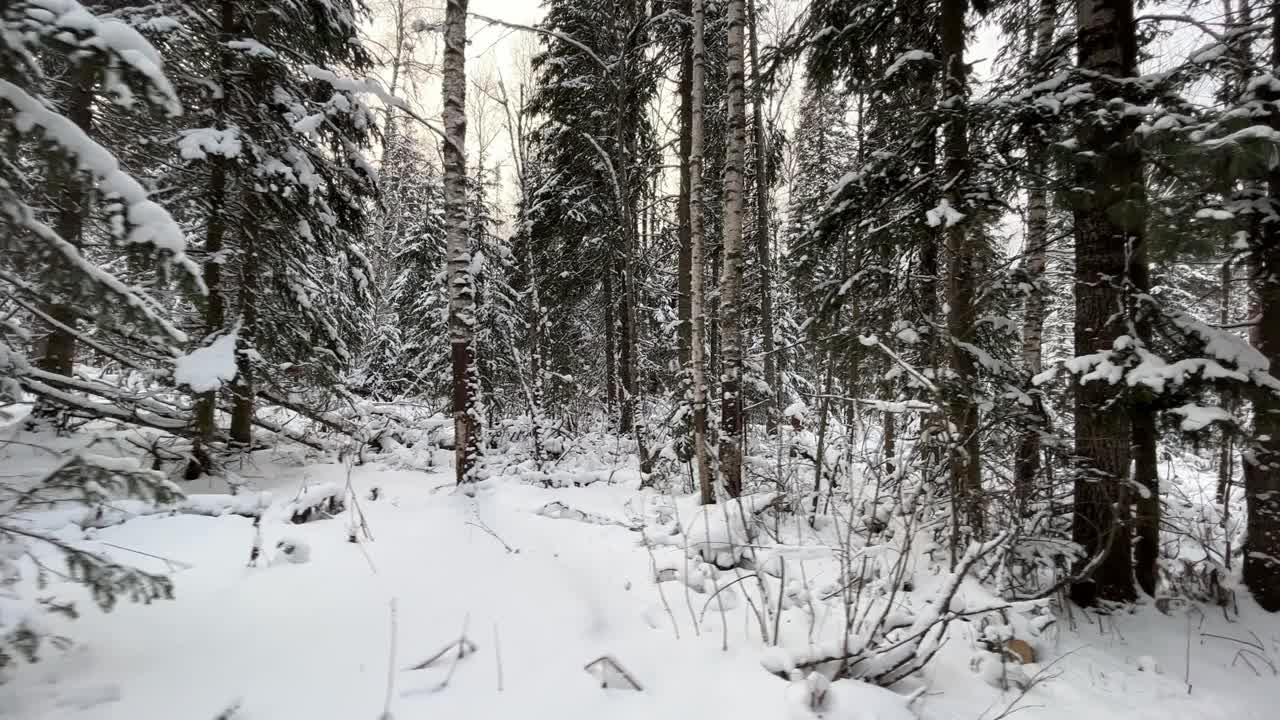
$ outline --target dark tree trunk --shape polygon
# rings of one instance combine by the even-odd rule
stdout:
[[[239,290],[240,316],[236,361],[237,372],[233,387],[233,400],[230,433],[233,442],[246,447],[251,445],[256,388],[253,356],[258,333],[258,289],[260,280],[259,253],[259,219],[255,210],[261,208],[256,194],[250,193],[246,205],[250,212],[242,240],[240,283]]]
[[[1074,199],[1075,247],[1076,254],[1074,346],[1077,357],[1111,349],[1126,329],[1113,317],[1124,302],[1124,291],[1117,285],[1131,270],[1128,259],[1142,241],[1143,215],[1142,157],[1129,141],[1133,126],[1129,121],[1093,123],[1087,119],[1078,132],[1080,150],[1091,155],[1077,159],[1075,185],[1084,190]],[[1120,407],[1120,387],[1103,382],[1089,382],[1075,388],[1075,453],[1085,464],[1074,484],[1073,540],[1084,549],[1086,563],[1096,556],[1101,558],[1092,574],[1071,586],[1071,598],[1079,605],[1090,606],[1099,601],[1129,602],[1136,599],[1130,524],[1131,500],[1128,489],[1132,426],[1130,409]],[[1080,66],[1100,76],[1121,78],[1135,75],[1137,56],[1132,0],[1077,0],[1078,49]]]
[[[1261,607],[1272,612],[1280,611],[1280,399],[1273,392],[1255,392],[1254,403],[1254,437],[1265,437],[1252,452],[1244,455],[1244,480],[1247,509],[1245,546],[1243,556],[1243,581]],[[1272,218],[1262,226],[1258,244],[1252,254],[1253,288],[1260,313],[1252,334],[1252,342],[1268,360],[1273,374],[1280,368],[1280,224]],[[1273,72],[1280,67],[1280,2],[1272,6]],[[1272,209],[1280,207],[1280,170],[1272,170],[1268,178],[1267,189]],[[1272,128],[1280,130],[1280,114],[1273,110],[1269,119]]]
[[[48,196],[56,199],[58,206],[54,221],[54,229],[60,239],[81,248],[83,227],[88,208],[88,187],[83,183],[74,159],[51,156],[48,175]],[[35,364],[40,370],[66,376],[72,376],[77,344],[73,331],[78,317],[73,306],[55,302],[45,306],[44,311],[54,322],[49,324],[40,343],[40,353]],[[93,132],[93,106],[96,71],[89,63],[78,63],[68,68],[69,87],[65,101],[64,116],[87,134]],[[55,405],[38,400],[31,414],[36,420],[52,420],[59,412]]]
[[[224,240],[227,227],[226,212],[227,162],[220,154],[210,157],[210,177],[208,193],[206,236],[204,246],[203,278],[208,291],[205,300],[204,314],[206,337],[223,330],[226,322],[226,311],[222,275]],[[188,468],[187,476],[190,480],[209,469],[209,459],[203,447],[215,436],[218,391],[214,389],[197,395],[195,410],[196,443],[194,453],[197,465]],[[222,0],[220,4],[220,34],[225,42],[234,38],[234,4],[229,0]],[[218,83],[225,85],[230,82],[229,74],[233,60],[232,50],[225,48],[220,53]],[[214,101],[214,115],[219,127],[224,127],[227,110],[227,93],[221,93]]]
[[[971,533],[980,538],[984,533],[984,512],[981,486],[978,406],[973,396],[976,373],[974,358],[959,343],[972,343],[976,295],[976,278],[981,272],[981,254],[971,241],[967,222],[959,220],[946,230],[949,261],[947,330],[951,338],[950,366],[956,377],[954,390],[950,394],[950,420],[958,430],[950,460],[950,469],[953,499],[959,506]],[[965,213],[963,186],[968,170],[968,126],[965,108],[967,89],[967,71],[964,62],[966,0],[943,0],[941,10],[942,51],[945,59],[942,97],[953,110],[946,124],[944,175],[951,188],[946,195],[952,207]]]
[[[614,263],[610,260],[605,263],[602,281],[604,309],[604,329],[605,349],[604,366],[606,389],[606,399],[608,411],[611,419],[619,395],[616,374],[617,364],[617,344],[615,335],[616,329],[615,324],[616,301],[613,290]]]
[[[778,376],[774,354],[774,327],[772,289],[772,265],[769,242],[769,186],[767,170],[768,142],[763,116],[764,91],[761,78],[756,17],[756,0],[748,0],[747,6],[750,37],[750,54],[752,70],[753,129],[755,145],[756,203],[756,220],[755,235],[757,262],[760,274],[760,316],[764,381],[769,391],[764,407],[766,429],[770,434],[777,430],[780,408]]]
[[[679,148],[680,158],[679,181],[679,194],[677,202],[677,214],[679,249],[678,266],[678,283],[679,359],[681,370],[687,372],[691,357],[690,349],[692,324],[691,319],[691,269],[690,178],[690,159],[692,147],[692,116],[693,112],[692,91],[693,57],[692,42],[682,54],[679,91],[680,103],[680,127]],[[684,12],[691,17],[691,3],[687,0],[683,5]]]

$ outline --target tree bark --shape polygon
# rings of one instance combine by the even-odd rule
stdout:
[[[89,188],[83,183],[75,160],[54,154],[50,156],[48,176],[48,196],[59,203],[53,224],[58,237],[80,249],[86,214]],[[36,367],[44,371],[66,376],[72,376],[77,345],[76,336],[70,329],[75,327],[78,315],[72,305],[54,302],[44,307],[44,311],[54,322],[49,324],[40,343],[40,355],[36,360]],[[93,107],[96,70],[88,62],[75,62],[68,68],[69,86],[64,107],[64,116],[87,134],[93,132]],[[37,401],[31,415],[38,420],[52,420],[59,412],[55,404]]]
[[[206,234],[204,246],[205,257],[202,269],[203,279],[208,291],[205,300],[204,315],[206,339],[224,328],[226,320],[225,298],[222,285],[222,272],[224,241],[227,225],[224,213],[226,209],[227,163],[223,155],[212,155],[210,159],[210,177],[208,195]],[[220,129],[225,129],[226,122],[229,75],[233,58],[232,51],[224,45],[233,38],[234,22],[234,4],[229,0],[220,0],[219,33],[224,43],[219,55],[218,82],[223,89],[214,102],[214,119]],[[203,447],[212,439],[216,431],[217,389],[198,394],[195,409],[196,434],[194,455],[200,466],[187,469],[188,479],[192,479],[209,470],[208,459]]]
[[[769,394],[763,405],[766,429],[771,434],[776,431],[779,422],[780,390],[774,352],[774,332],[772,278],[772,263],[769,240],[769,186],[767,170],[768,140],[763,118],[764,92],[761,79],[756,16],[756,0],[748,0],[748,20],[750,27],[750,52],[752,72],[753,112],[753,128],[755,145],[756,203],[756,252],[760,275],[761,313],[760,318],[762,342],[764,380]]]
[[[471,257],[468,248],[469,223],[467,210],[466,181],[467,171],[465,145],[466,133],[465,94],[466,74],[465,65],[467,0],[446,0],[442,85],[445,141],[443,145],[444,185],[452,381],[452,407],[455,431],[455,467],[457,484],[476,481],[475,466],[479,451],[479,419],[475,411],[475,399],[478,392],[473,344],[475,288],[470,269]]]
[[[1260,607],[1272,612],[1280,611],[1280,400],[1274,393],[1263,391],[1254,394],[1254,437],[1266,439],[1256,441],[1256,446],[1244,456],[1244,487],[1247,506],[1245,547],[1243,557],[1243,581]],[[1252,342],[1269,361],[1273,374],[1280,365],[1280,223],[1263,222],[1258,243],[1251,255],[1252,284],[1260,313],[1252,332]],[[1273,49],[1271,60],[1273,73],[1280,68],[1280,4],[1273,4],[1271,10]],[[1272,207],[1280,206],[1280,170],[1273,169],[1268,173],[1267,190]],[[1280,114],[1273,110],[1268,120],[1272,128],[1280,130]],[[1267,91],[1266,100],[1275,101],[1275,91]]]
[[[691,330],[690,359],[693,387],[693,415],[694,455],[702,504],[715,503],[706,438],[707,426],[707,388],[704,359],[706,340],[704,290],[705,261],[704,252],[704,217],[701,211],[702,199],[701,195],[704,145],[705,27],[704,0],[692,0],[694,22],[692,46],[690,104],[689,205],[693,210],[690,214],[690,307]]]
[[[258,331],[260,268],[259,250],[263,247],[263,209],[260,194],[249,188],[245,202],[246,214],[242,239],[239,297],[239,322],[236,360],[237,372],[233,387],[233,397],[230,433],[231,441],[246,447],[251,446],[256,393],[254,364]],[[250,86],[256,97],[265,97],[269,92],[270,68],[265,59],[255,56],[250,61]],[[267,37],[273,17],[269,11],[259,10],[253,17],[254,37]]]
[[[953,497],[959,504],[971,533],[980,538],[984,533],[984,506],[981,485],[978,406],[973,396],[976,373],[975,358],[960,344],[973,342],[977,275],[981,273],[981,254],[971,241],[967,222],[961,218],[946,229],[949,260],[947,329],[950,336],[950,364],[955,376],[955,388],[951,393],[950,419],[958,429],[950,459],[950,469]],[[941,11],[942,50],[946,65],[943,80],[943,97],[952,109],[945,131],[945,178],[950,188],[946,197],[953,209],[964,212],[963,184],[968,173],[968,127],[966,110],[965,21],[968,0],[943,0]]]
[[[1042,138],[1034,137],[1028,140],[1026,150],[1029,182],[1028,191],[1028,215],[1024,256],[1025,268],[1032,287],[1024,303],[1022,343],[1022,359],[1027,373],[1033,377],[1043,371],[1042,348],[1046,303],[1044,279],[1047,262],[1048,218],[1048,196],[1045,177],[1047,173],[1046,149]],[[1028,504],[1034,492],[1034,482],[1040,468],[1041,443],[1039,431],[1029,428],[1023,433],[1015,459],[1015,483],[1016,501],[1020,514],[1027,514]],[[1035,32],[1034,59],[1035,78],[1043,77],[1047,70],[1046,66],[1052,47],[1058,0],[1040,0]]]
[[[602,279],[602,284],[604,308],[604,318],[605,364],[606,402],[611,422],[613,411],[617,403],[618,393],[616,372],[617,364],[615,316],[616,308],[616,301],[613,289],[613,281],[614,267],[612,261],[606,261]]]
[[[693,100],[692,96],[693,54],[691,37],[690,47],[682,54],[680,87],[679,85],[681,131],[679,141],[680,164],[679,175],[679,194],[677,202],[677,215],[679,250],[678,263],[678,290],[677,307],[679,327],[679,357],[680,367],[686,370],[690,367],[692,335],[691,265],[691,196],[690,192]],[[691,3],[686,0],[684,7],[686,13],[692,14]]]
[[[723,262],[720,286],[720,330],[722,354],[721,429],[718,447],[721,472],[727,493],[732,497],[740,496],[742,489],[742,460],[743,420],[741,390],[742,365],[740,328],[741,312],[743,209],[743,174],[745,150],[744,65],[744,0],[729,0],[727,17],[728,27],[727,115],[730,133],[726,154],[725,173],[725,215],[723,241]]]
[[[1077,141],[1084,157],[1077,161],[1075,185],[1083,190],[1073,209],[1076,248],[1074,350],[1077,357],[1110,350],[1125,328],[1111,319],[1124,307],[1124,291],[1115,284],[1130,275],[1129,257],[1141,244],[1143,223],[1143,178],[1140,152],[1129,142],[1133,122],[1085,122],[1078,132]],[[1128,410],[1118,407],[1121,388],[1097,380],[1075,388],[1075,453],[1085,464],[1074,483],[1073,540],[1083,548],[1086,559],[1102,556],[1092,575],[1072,585],[1070,595],[1077,604],[1091,606],[1100,601],[1130,602],[1135,599],[1128,484],[1132,424]],[[1130,78],[1136,73],[1137,53],[1132,0],[1076,0],[1079,66],[1103,78]]]

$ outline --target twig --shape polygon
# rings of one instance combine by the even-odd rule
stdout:
[[[192,564],[130,548],[99,540],[94,540],[99,544],[116,549],[137,554],[159,560],[165,563],[171,571],[175,569],[190,569],[194,567]]]
[[[476,651],[477,647],[466,638],[465,634],[458,639],[450,642],[437,652],[421,662],[403,669],[407,671],[427,669],[442,658],[455,648],[459,648],[458,657],[461,658]]]
[[[495,620],[493,627],[495,653],[497,674],[497,688],[498,692],[502,692],[504,688],[503,669],[500,646],[498,628],[497,622]]]
[[[518,549],[514,548],[508,544],[493,530],[481,521],[477,519],[473,521],[469,521],[465,524],[479,528],[498,541],[505,549],[509,553],[515,554],[520,553]]]
[[[397,605],[396,600],[393,596],[389,603],[389,641],[386,688],[383,711],[379,720],[392,720],[390,708],[394,688],[395,670],[396,644],[398,632],[397,627]]]

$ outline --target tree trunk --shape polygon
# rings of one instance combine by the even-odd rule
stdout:
[[[693,388],[693,416],[694,454],[702,504],[710,504],[715,502],[707,445],[707,388],[704,359],[706,340],[704,290],[705,261],[704,252],[704,220],[701,195],[704,145],[704,87],[705,83],[704,0],[692,0],[694,22],[692,43],[690,105],[689,204],[692,209],[690,216],[690,311],[691,327],[690,360]]]
[[[222,272],[224,241],[227,225],[225,214],[226,207],[227,161],[221,154],[210,156],[210,177],[208,195],[206,234],[204,246],[205,258],[202,269],[204,282],[207,288],[204,311],[206,340],[224,328],[226,320],[225,298],[222,285]],[[209,470],[209,462],[203,446],[212,439],[216,431],[216,414],[218,389],[198,394],[195,409],[195,423],[196,433],[194,453],[198,466],[188,468],[187,477],[192,479]],[[219,36],[228,39],[233,38],[234,24],[234,4],[229,0],[220,0]],[[233,54],[230,49],[224,47],[219,54],[218,83],[225,88],[229,82]],[[226,129],[227,92],[221,92],[214,102],[214,119],[220,129]]]
[[[741,312],[743,209],[743,174],[745,150],[744,67],[744,0],[729,0],[727,17],[728,27],[727,115],[730,133],[727,147],[725,169],[725,213],[723,243],[723,262],[720,286],[720,330],[722,354],[721,431],[718,445],[721,471],[726,490],[731,497],[740,496],[742,489],[742,456],[741,445],[744,429],[741,392],[742,365],[740,328]]]
[[[612,261],[606,260],[602,281],[604,312],[605,367],[606,397],[607,409],[612,423],[613,411],[617,404],[618,392],[616,373],[616,353],[615,322],[616,301],[613,289],[613,279],[614,267]]]
[[[1280,400],[1274,393],[1263,391],[1254,394],[1254,436],[1260,438],[1252,452],[1244,454],[1244,479],[1247,508],[1245,547],[1243,557],[1243,581],[1261,607],[1272,612],[1280,611]],[[1280,223],[1263,222],[1257,248],[1252,252],[1253,286],[1260,313],[1252,334],[1252,342],[1269,361],[1273,375],[1280,366]],[[1280,3],[1272,5],[1273,71],[1280,68]],[[1269,174],[1267,188],[1272,207],[1280,203],[1280,170],[1273,169]],[[1269,119],[1272,128],[1280,130],[1280,113],[1273,111]],[[1265,99],[1275,101],[1273,90]]]
[[[259,254],[263,245],[262,241],[264,208],[259,194],[250,188],[245,201],[246,215],[242,240],[239,297],[240,308],[236,358],[237,372],[233,387],[233,400],[230,433],[232,441],[246,447],[251,446],[256,393],[254,363],[258,333],[259,291],[261,279]],[[250,61],[250,86],[257,97],[267,96],[270,82],[270,67],[264,59],[256,57]],[[253,16],[254,37],[267,37],[273,18],[269,11],[260,10]]]
[[[677,269],[678,274],[677,291],[681,296],[676,298],[677,318],[680,322],[680,365],[683,370],[689,368],[690,350],[692,339],[692,303],[690,286],[692,259],[690,228],[691,207],[689,187],[690,169],[690,157],[692,153],[692,126],[694,120],[694,51],[691,46],[681,57],[680,70],[680,196],[676,201],[676,214],[677,232],[680,239],[680,264]],[[685,3],[686,12],[690,12],[689,4]]]
[[[1128,257],[1142,241],[1142,157],[1130,141],[1132,121],[1091,122],[1079,128],[1077,141],[1084,157],[1077,161],[1075,185],[1083,190],[1073,209],[1076,248],[1074,350],[1076,357],[1110,350],[1125,328],[1111,318],[1124,304],[1124,291],[1115,284],[1130,274]],[[1085,563],[1096,556],[1102,557],[1092,575],[1072,585],[1070,595],[1075,602],[1088,607],[1099,601],[1131,602],[1135,599],[1128,485],[1132,425],[1129,411],[1115,407],[1121,388],[1097,380],[1075,388],[1075,452],[1086,464],[1074,482],[1073,540],[1085,550]],[[1102,78],[1123,78],[1135,75],[1137,55],[1132,0],[1077,0],[1077,16],[1079,65]]]
[[[771,434],[776,431],[779,421],[780,401],[778,376],[774,354],[774,330],[772,284],[772,264],[769,240],[769,186],[767,170],[768,140],[763,118],[764,92],[761,79],[756,16],[756,0],[748,0],[748,19],[750,26],[750,52],[752,71],[753,107],[753,128],[755,145],[756,201],[756,249],[760,278],[761,308],[760,321],[761,325],[764,381],[769,393],[764,408],[766,430]]]
[[[83,183],[75,159],[51,155],[48,176],[48,197],[56,200],[58,206],[54,222],[54,230],[60,238],[80,249],[86,214],[89,188]],[[72,376],[77,344],[73,329],[76,325],[77,313],[72,305],[54,302],[45,307],[44,311],[53,322],[48,325],[40,345],[40,354],[35,364],[38,369],[65,376]],[[64,116],[88,135],[93,132],[93,107],[96,70],[90,63],[80,62],[68,68],[69,86],[65,102]],[[31,413],[35,420],[53,420],[58,414],[58,407],[38,399]]]
[[[678,265],[678,289],[679,357],[680,367],[685,370],[689,369],[691,358],[692,328],[691,273],[691,205],[690,193],[693,101],[692,95],[693,52],[692,47],[682,54],[680,89],[680,123],[681,131],[679,141],[680,162],[679,177],[679,195],[677,203],[677,215],[679,248]],[[685,12],[691,12],[690,3],[685,2]]]
[[[466,162],[465,65],[467,0],[447,0],[442,75],[442,93],[444,104],[445,141],[443,145],[444,184],[452,380],[452,411],[454,416],[456,481],[460,484],[476,481],[475,465],[479,450],[479,421],[474,408],[477,391],[473,342],[475,288],[470,269],[471,257],[468,248],[469,226],[466,191]]]
[[[246,200],[247,216],[246,229],[242,238],[240,278],[239,287],[239,323],[236,358],[237,371],[233,386],[233,397],[230,435],[233,442],[244,447],[251,446],[256,389],[254,366],[254,350],[258,333],[258,291],[260,280],[260,266],[259,253],[260,241],[261,203],[256,193],[250,191]]]
[[[980,538],[984,533],[984,506],[981,485],[978,406],[973,396],[973,386],[977,383],[975,362],[972,356],[960,343],[973,343],[977,276],[982,273],[980,252],[970,241],[967,222],[959,219],[946,229],[949,260],[947,325],[950,337],[950,363],[955,376],[955,388],[951,395],[950,419],[956,426],[958,435],[954,440],[950,462],[953,498],[959,503],[971,533]],[[941,11],[942,52],[946,62],[943,80],[943,98],[953,110],[946,126],[944,174],[950,189],[947,194],[950,205],[957,211],[964,212],[963,185],[968,172],[968,127],[966,111],[965,20],[968,0],[943,0]]]
[[[1043,281],[1046,269],[1048,232],[1048,196],[1045,177],[1047,173],[1046,150],[1042,138],[1034,137],[1027,142],[1028,188],[1028,213],[1024,257],[1028,278],[1033,284],[1024,306],[1022,342],[1022,359],[1027,373],[1033,377],[1043,371],[1042,350],[1046,301]],[[1034,483],[1040,467],[1041,442],[1039,432],[1033,428],[1023,433],[1015,459],[1015,482],[1016,502],[1020,515],[1028,513],[1028,504],[1034,493]],[[1052,48],[1057,7],[1057,0],[1040,0],[1036,23],[1034,57],[1035,77],[1042,77],[1047,71],[1046,64]]]

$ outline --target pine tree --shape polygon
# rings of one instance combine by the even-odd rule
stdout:
[[[1088,189],[1089,198],[1075,198],[1075,355],[1084,356],[1112,348],[1125,329],[1112,318],[1125,301],[1122,279],[1133,277],[1141,257],[1143,190],[1141,157],[1128,141],[1134,123],[1120,119],[1084,121],[1077,138],[1081,151],[1092,154],[1075,162],[1076,185]],[[1135,598],[1131,538],[1123,513],[1131,501],[1126,482],[1130,463],[1131,416],[1111,406],[1120,394],[1111,383],[1092,381],[1077,387],[1074,406],[1076,453],[1090,464],[1076,480],[1072,539],[1084,549],[1087,558],[1102,558],[1090,577],[1072,585],[1072,599],[1080,605],[1092,605],[1097,601],[1131,601]],[[1088,0],[1077,5],[1079,63],[1081,68],[1107,78],[1131,78],[1137,70],[1137,47],[1134,32],[1132,3],[1127,0]]]
[[[266,8],[238,0],[191,4],[177,1],[189,23],[179,67],[190,83],[182,88],[192,110],[177,139],[178,167],[167,180],[186,189],[191,205],[184,213],[204,241],[204,277],[211,290],[203,308],[205,344],[227,333],[237,337],[237,373],[232,385],[230,440],[243,445],[251,443],[256,396],[266,393],[275,403],[291,392],[320,387],[340,388],[362,341],[361,315],[372,286],[372,272],[358,245],[364,234],[367,202],[376,187],[371,163],[363,155],[373,135],[375,118],[362,99],[368,88],[344,75],[365,73],[372,62],[359,43],[353,42],[364,6],[352,0],[313,2],[292,0]],[[202,438],[212,439],[216,392],[202,392],[195,420]],[[323,405],[329,393],[311,394],[310,404]]]

